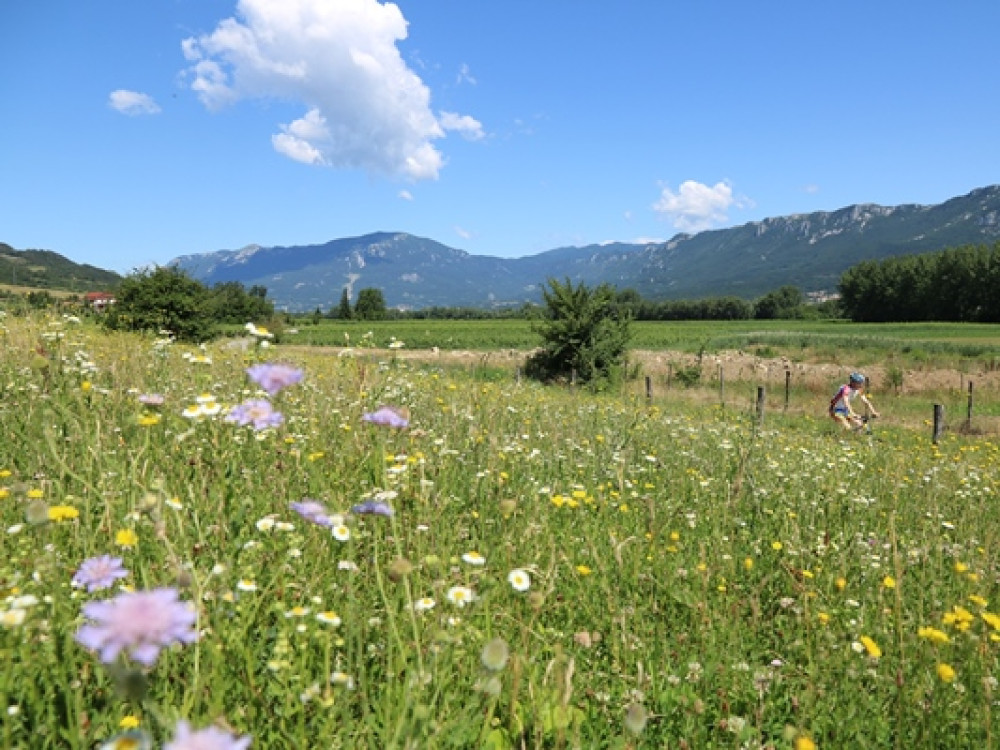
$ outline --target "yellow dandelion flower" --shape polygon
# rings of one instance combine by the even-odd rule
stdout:
[[[932,627],[922,627],[918,629],[918,636],[934,643],[941,644],[950,642],[950,638],[945,632]]]
[[[835,582],[835,585],[838,590],[842,591],[846,588],[847,582],[846,578],[842,577],[838,577]]]
[[[872,638],[868,636],[861,636],[859,640],[864,648],[868,655],[874,659],[879,659],[882,655],[882,651]]]
[[[9,497],[10,493],[8,489],[3,487],[0,487],[0,499],[4,499]]]
[[[0,479],[4,479],[9,477],[12,476],[12,471],[8,469],[2,469],[4,470],[0,470]]]
[[[60,522],[66,520],[72,520],[79,517],[79,511],[74,507],[67,505],[58,505],[49,507],[47,512],[49,521]]]
[[[968,597],[969,601],[978,606],[985,608],[988,604],[988,600],[983,597],[978,595],[973,594]]]
[[[85,393],[89,392],[92,388],[92,383],[88,380],[83,380],[80,386],[81,391]]]
[[[132,729],[137,728],[140,724],[139,718],[130,714],[123,717],[119,723],[119,727],[123,729]]]
[[[949,665],[945,663],[941,663],[937,665],[936,671],[939,678],[942,682],[949,683],[953,682],[956,677],[956,671]]]
[[[41,499],[44,495],[43,491],[36,488],[34,488],[27,491],[26,496],[30,499]]]
[[[159,423],[161,419],[160,414],[144,414],[138,417],[137,422],[141,426],[153,426]]]
[[[943,623],[954,627],[960,630],[966,630],[975,619],[971,612],[956,604],[951,611],[944,614],[942,618]]]
[[[983,612],[979,615],[987,624],[995,630],[1000,630],[1000,615],[988,612]]]
[[[591,575],[593,571],[589,566],[582,564],[576,566],[576,570],[580,575],[585,576]]]
[[[809,737],[805,735],[800,735],[795,740],[794,746],[795,750],[816,750],[817,746],[815,742]]]
[[[746,557],[743,562],[743,565],[746,571],[752,570],[754,566],[754,562],[752,558]]]
[[[830,620],[830,615],[825,612],[818,612],[817,617],[818,621],[824,626],[828,624]]]
[[[138,542],[138,536],[134,530],[127,528],[116,531],[115,542],[118,546],[128,548],[134,547]]]
[[[891,576],[885,576],[883,580],[883,587],[887,589],[893,589],[896,587],[896,583],[895,579]]]
[[[783,544],[779,541],[773,541],[771,544],[771,548],[776,551],[781,551],[783,548]]]
[[[960,574],[964,573],[968,570],[968,566],[964,563],[960,561],[956,561],[954,564],[954,571]]]

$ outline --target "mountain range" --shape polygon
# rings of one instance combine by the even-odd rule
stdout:
[[[361,288],[381,288],[388,306],[414,310],[433,306],[486,308],[540,301],[542,287],[548,278],[635,289],[644,299],[659,300],[731,295],[751,300],[788,283],[808,292],[835,291],[841,273],[862,260],[934,251],[971,244],[992,244],[1000,239],[1000,185],[992,185],[935,205],[908,204],[890,207],[861,203],[837,210],[764,219],[732,228],[677,235],[665,242],[641,244],[612,243],[560,248],[520,258],[483,257],[402,232],[383,232],[303,246],[247,247],[178,257],[170,262],[208,285],[228,281],[264,286],[278,308],[295,312],[334,307],[346,288],[354,299]]]
[[[559,248],[519,258],[481,256],[402,232],[381,232],[314,245],[264,247],[252,245],[242,249],[183,255],[169,262],[210,286],[227,280],[265,287],[278,309],[301,312],[337,306],[345,287],[355,300],[360,288],[380,288],[389,306],[410,310],[436,306],[492,308],[540,301],[542,287],[550,277],[594,285],[607,282],[621,289],[631,288],[649,300],[688,299],[731,295],[751,300],[787,284],[808,292],[835,292],[841,273],[858,262],[1000,241],[1000,185],[992,185],[935,205],[908,204],[890,207],[861,203],[837,210],[764,219],[732,228],[677,235],[665,242],[640,244],[611,243]],[[83,292],[115,288],[121,277],[113,272],[74,262],[50,250],[17,250],[0,242],[0,283]]]

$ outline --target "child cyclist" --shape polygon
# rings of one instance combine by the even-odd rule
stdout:
[[[879,417],[878,412],[864,393],[866,379],[861,373],[855,372],[850,375],[848,382],[840,387],[830,403],[829,410],[830,416],[844,428],[858,430],[863,429],[864,421],[853,409],[851,403],[855,398],[859,398],[871,411],[873,417]]]

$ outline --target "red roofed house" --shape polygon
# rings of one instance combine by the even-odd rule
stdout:
[[[88,292],[85,297],[86,303],[92,307],[97,312],[103,312],[111,305],[115,303],[115,298],[113,294],[108,292]]]

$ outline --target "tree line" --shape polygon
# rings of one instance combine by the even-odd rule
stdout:
[[[865,261],[850,268],[842,276],[839,283],[840,305],[844,315],[856,322],[898,322],[925,321],[1000,323],[1000,241],[992,245],[969,245],[926,254],[899,256],[879,261]]]

